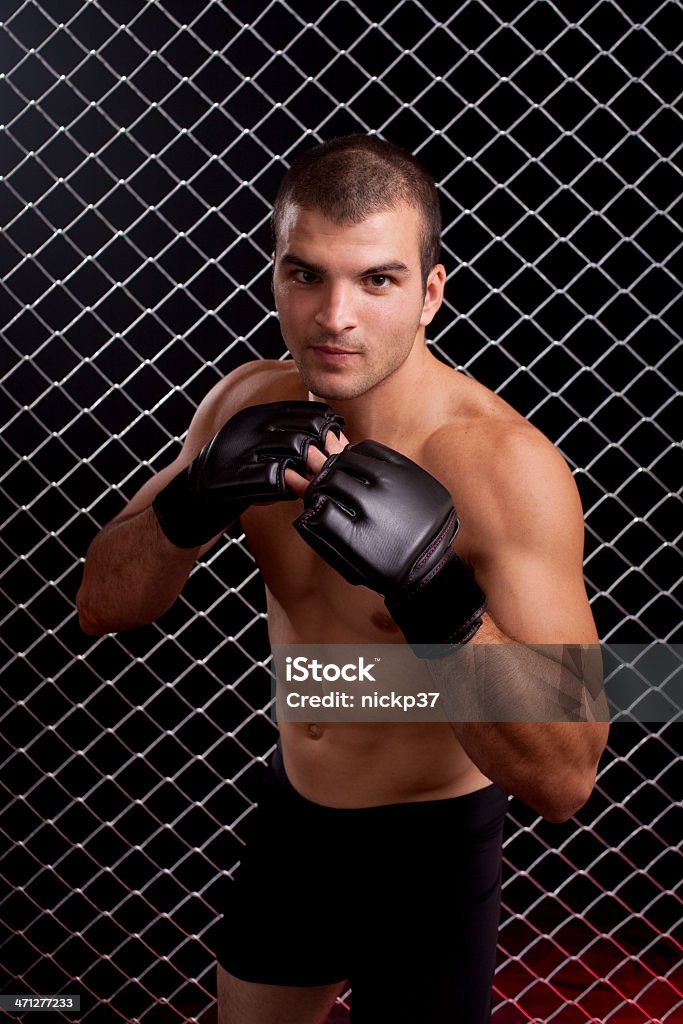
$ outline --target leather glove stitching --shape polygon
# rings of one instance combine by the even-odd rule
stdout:
[[[324,495],[320,495],[312,506],[299,517],[297,521],[299,528],[306,526],[309,520],[319,511],[320,511],[329,499]]]
[[[428,562],[434,551],[441,545],[443,537],[449,533],[454,518],[457,524],[456,535],[459,528],[459,523],[454,509],[448,516],[442,529],[432,543],[418,560],[410,573],[409,580]]]
[[[430,582],[433,578],[453,556],[453,553],[449,550],[444,556],[432,569],[411,591],[411,595],[419,593],[422,588]],[[407,590],[410,588],[404,588]]]
[[[305,499],[306,500],[309,493],[317,498],[321,497],[315,493],[315,489],[322,483],[324,482],[332,470],[341,453],[337,453],[329,458],[321,469],[317,476],[310,482],[308,490]],[[326,498],[328,496],[322,496]]]

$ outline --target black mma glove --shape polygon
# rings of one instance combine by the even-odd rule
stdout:
[[[449,493],[435,478],[409,459],[376,441],[362,441],[331,457],[305,492],[305,510],[293,523],[305,541],[350,583],[367,586],[383,595],[389,612],[419,656],[432,657],[447,653],[450,648],[437,645],[466,644],[479,629],[487,601],[470,571],[450,547],[460,525]]]
[[[339,436],[344,420],[323,403],[295,401],[264,404],[243,409],[231,418],[202,449],[191,464],[174,477],[151,503],[164,534],[178,547],[191,548],[206,543],[236,520],[252,504],[296,499],[285,484],[284,471],[287,466],[306,476],[307,449],[311,444],[324,452],[327,432],[331,429]]]

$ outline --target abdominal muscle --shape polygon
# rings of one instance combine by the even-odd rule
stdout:
[[[303,723],[279,723],[284,764],[290,782],[299,793],[313,802],[332,807],[347,808],[448,798],[466,794],[491,784],[466,754],[448,723],[318,722],[313,720]],[[363,588],[351,587],[334,574],[344,592],[338,604],[328,589],[329,600],[320,601],[320,592],[310,603],[300,594],[295,604],[296,618],[288,614],[271,590],[267,588],[269,632],[272,644],[317,643],[382,643],[405,642],[385,611],[381,599]],[[342,609],[353,609],[353,618],[362,617],[364,635],[340,614]]]
[[[439,799],[463,795],[489,785],[489,780],[479,772],[466,755],[448,725],[425,723],[408,724],[382,723],[328,723],[319,725],[313,722],[304,724],[283,724],[280,728],[284,764],[290,782],[301,795],[316,803],[337,808],[369,807],[387,804]]]

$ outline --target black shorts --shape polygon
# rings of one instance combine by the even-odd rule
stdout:
[[[258,806],[248,819],[247,846],[230,893],[219,936],[218,961],[228,972],[244,980],[278,985],[311,986],[347,981],[352,989],[352,1020],[357,1024],[408,1021],[412,1024],[485,1024],[489,1019],[500,905],[502,834],[508,798],[495,784],[461,797],[348,809],[329,808],[306,800],[289,784],[278,748],[266,777]]]

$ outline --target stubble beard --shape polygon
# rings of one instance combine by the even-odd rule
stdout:
[[[380,365],[369,366],[366,361],[367,357],[364,350],[358,350],[360,365],[357,369],[341,367],[337,370],[312,370],[309,362],[306,358],[307,347],[298,355],[292,355],[302,381],[310,393],[326,401],[335,401],[350,400],[361,397],[392,376],[407,360],[415,343],[419,324],[419,319],[414,332],[407,336],[404,344],[399,344],[395,359],[387,359]],[[397,347],[395,339],[388,346],[389,351]]]
[[[378,382],[376,375],[365,373],[357,373],[349,374],[348,369],[335,372],[312,371],[300,361],[295,360],[302,380],[308,391],[317,397],[327,401],[356,399],[366,393]]]
[[[408,356],[399,361],[388,363],[374,369],[366,366],[350,372],[348,368],[341,368],[337,371],[313,371],[300,359],[294,359],[301,378],[308,391],[317,397],[326,401],[346,401],[362,397],[395,373]],[[362,354],[358,359],[363,359]]]

